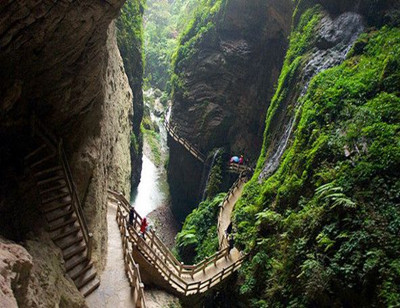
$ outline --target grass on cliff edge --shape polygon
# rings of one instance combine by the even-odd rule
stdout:
[[[241,270],[244,281],[240,292],[248,298],[252,307],[358,306],[379,306],[394,307],[400,304],[400,190],[400,29],[385,27],[361,36],[343,65],[322,72],[314,78],[302,103],[292,145],[286,150],[280,166],[273,176],[259,185],[257,178],[266,156],[261,156],[255,176],[247,185],[235,212],[239,243],[251,254],[251,259]],[[274,98],[294,90],[282,81],[297,75],[285,76],[296,61],[294,57],[285,63],[278,90],[282,93]],[[298,31],[297,38],[291,41],[291,45],[304,41]],[[268,126],[265,136],[269,135]]]

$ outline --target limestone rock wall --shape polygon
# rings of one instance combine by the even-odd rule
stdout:
[[[20,245],[4,239],[0,237],[0,305],[3,307],[19,307],[23,308],[42,307],[71,307],[75,308],[86,307],[85,301],[74,285],[72,281],[64,277],[64,272],[61,253],[57,251],[47,234],[43,233],[28,240],[24,244],[25,248]]]
[[[106,213],[107,209],[106,194],[108,187],[123,192],[126,197],[130,197],[130,172],[131,168],[130,153],[130,136],[132,132],[131,120],[133,115],[132,95],[116,43],[115,30],[113,23],[108,30],[108,37],[106,46],[108,54],[108,62],[101,90],[104,92],[104,102],[93,106],[90,113],[86,114],[79,122],[74,123],[67,137],[67,150],[71,155],[71,167],[89,221],[90,229],[94,234],[95,243],[94,248],[96,252],[94,256],[100,266],[104,265],[104,256],[107,243]]]
[[[77,307],[84,305],[83,299],[70,281],[63,276],[62,258],[44,231],[45,223],[40,216],[34,184],[24,168],[23,157],[29,152],[30,116],[35,113],[56,136],[63,139],[64,146],[88,221],[90,231],[94,233],[94,248],[93,259],[98,270],[104,266],[107,240],[106,227],[106,196],[108,187],[121,191],[128,197],[130,193],[131,162],[130,157],[130,139],[133,118],[132,95],[117,46],[113,21],[117,17],[124,0],[93,0],[83,1],[65,0],[55,1],[33,0],[21,1],[7,0],[0,3],[0,185],[0,233],[22,244],[31,256],[34,265],[31,273],[35,278],[30,282],[31,298],[40,298],[50,306]],[[25,307],[37,307],[33,299]],[[53,277],[57,283],[48,278]]]

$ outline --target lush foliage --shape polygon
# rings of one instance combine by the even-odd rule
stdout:
[[[186,263],[196,263],[213,254],[218,250],[217,222],[219,210],[219,206],[226,194],[219,194],[213,199],[202,202],[186,219],[182,229],[178,234],[176,240],[176,245],[179,256]]]
[[[323,72],[316,76],[310,84],[307,94],[302,98],[297,111],[298,121],[293,142],[286,151],[279,168],[274,174],[262,183],[258,183],[258,176],[265,160],[265,151],[260,157],[256,174],[248,184],[235,212],[235,219],[238,229],[238,241],[246,251],[251,252],[251,260],[241,270],[245,280],[241,290],[254,307],[351,306],[398,306],[400,302],[400,237],[400,96],[400,29],[385,27],[363,35],[357,42],[347,60],[341,65]],[[312,30],[319,18],[319,7],[303,13],[301,21],[291,36],[290,47],[275,96],[268,113],[264,149],[270,141],[271,119],[277,109],[294,89],[299,70],[313,43]]]
[[[181,75],[182,67],[187,59],[197,51],[199,42],[203,41],[205,36],[209,41],[216,37],[215,26],[218,18],[223,11],[221,9],[227,0],[200,0],[193,18],[189,21],[185,30],[182,34],[179,41],[179,45],[172,57],[172,61],[171,88],[172,93],[178,93],[176,92],[184,93],[185,91]]]
[[[145,12],[145,52],[145,79],[148,86],[156,87],[165,90],[168,81],[170,77],[170,69],[171,57],[177,45],[179,35],[185,27],[188,20],[191,18],[193,10],[197,7],[199,1],[191,0],[179,0],[175,1],[159,0],[148,0]]]

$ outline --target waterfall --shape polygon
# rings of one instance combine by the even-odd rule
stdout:
[[[211,162],[211,164],[205,164],[205,168],[209,167],[208,172],[204,185],[200,186],[202,187],[202,193],[201,200],[199,201],[204,201],[205,199],[208,185],[211,175],[212,168],[214,164],[218,154],[220,151],[220,149],[217,149],[214,153]],[[204,179],[202,179],[202,184],[204,181]],[[204,171],[203,174],[205,174]]]
[[[296,118],[294,115],[293,117],[291,117],[290,121],[281,137],[278,143],[278,146],[276,150],[268,159],[266,163],[264,168],[259,177],[259,179],[263,179],[268,177],[269,176],[276,170],[279,165],[281,156],[282,156],[285,150],[292,132]]]

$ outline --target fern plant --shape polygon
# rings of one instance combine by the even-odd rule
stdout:
[[[315,192],[317,196],[317,198],[322,199],[325,201],[329,204],[330,204],[330,208],[332,209],[338,206],[341,206],[345,208],[354,208],[356,207],[356,203],[354,202],[348,197],[343,193],[343,188],[339,186],[336,186],[334,181],[329,183],[328,183],[321,186],[316,189]]]

